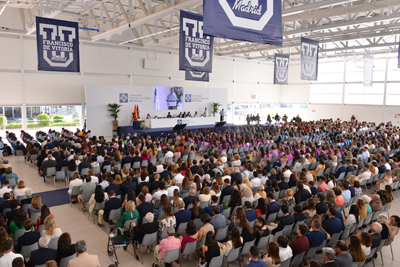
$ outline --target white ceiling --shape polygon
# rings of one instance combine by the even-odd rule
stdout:
[[[299,57],[300,38],[305,37],[320,41],[320,54],[323,58],[340,57],[355,57],[366,53],[379,54],[396,52],[398,48],[400,28],[400,0],[353,1],[347,0],[282,0],[283,47],[252,43],[219,38],[215,38],[215,56],[228,56],[258,60],[271,60],[275,52],[281,52],[290,54],[294,60]],[[203,10],[202,0],[29,0],[25,1],[9,0],[0,0],[0,26],[0,33],[11,34],[35,35],[35,16],[39,16],[79,22],[80,26],[99,30],[81,30],[80,35],[81,40],[96,42],[107,42],[120,45],[175,51],[178,49],[179,27],[179,10],[183,9],[202,14]]]

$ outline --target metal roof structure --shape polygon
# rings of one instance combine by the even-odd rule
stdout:
[[[282,0],[283,47],[219,38],[215,38],[214,51],[215,56],[227,56],[252,60],[271,60],[276,52],[282,52],[291,55],[294,60],[299,59],[300,49],[300,37],[306,37],[320,42],[320,58],[356,58],[366,54],[383,54],[397,52],[399,43],[400,23],[400,0]],[[28,0],[24,1],[16,0],[0,0],[0,34],[35,35],[35,16],[45,17],[78,22],[82,26],[93,30],[80,29],[80,40],[88,42],[106,42],[117,45],[141,47],[151,49],[177,52],[179,44],[179,13],[181,9],[202,14],[203,10],[203,0]]]

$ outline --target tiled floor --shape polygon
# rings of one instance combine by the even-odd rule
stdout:
[[[71,206],[68,204],[51,208],[51,212],[55,215],[57,225],[61,228],[63,232],[69,232],[74,242],[82,239],[86,241],[88,245],[88,253],[98,255],[100,260],[101,266],[108,266],[114,262],[115,257],[109,257],[107,253],[107,246],[108,236],[106,232],[106,228],[102,228],[93,223],[92,216],[88,221],[88,213],[83,213],[79,211],[76,204]],[[43,183],[43,178],[38,175],[37,170],[33,166],[23,162],[22,158],[18,161],[13,155],[8,158],[20,180],[24,180],[27,186],[33,189],[34,192],[41,192],[54,190],[53,181],[51,178],[47,183]],[[388,267],[400,267],[400,257],[397,253],[400,240],[398,236],[393,243],[393,249],[396,259],[392,260],[389,246],[383,249],[383,255],[384,265]],[[141,262],[138,262],[133,255],[133,250],[131,245],[126,252],[121,248],[116,249],[119,257],[120,266],[142,266]],[[400,214],[400,199],[396,197],[390,211],[390,215],[395,214]],[[154,262],[152,253],[150,254],[144,254],[144,266],[151,266]],[[196,262],[194,254],[192,254],[189,261],[185,258],[182,262],[182,266],[195,266]],[[56,185],[57,189],[66,187],[65,183],[59,182]],[[375,260],[375,266],[382,266],[380,257]],[[317,260],[322,261],[322,257],[319,253],[316,257]],[[232,266],[239,266],[238,262],[234,262]],[[373,264],[369,263],[365,265],[369,267]],[[59,196],[63,198],[68,198],[64,195]],[[179,266],[175,262],[173,266]]]

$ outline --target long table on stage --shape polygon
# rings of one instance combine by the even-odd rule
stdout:
[[[187,124],[187,126],[206,126],[208,127],[212,125],[213,125],[214,127],[215,123],[219,122],[220,118],[219,116],[215,116],[217,117],[212,117],[180,118],[174,118],[152,119],[146,119],[145,122],[148,128],[154,129],[155,128],[173,128],[175,125],[180,124]]]

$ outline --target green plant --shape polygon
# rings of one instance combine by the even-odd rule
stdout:
[[[10,123],[6,125],[6,129],[9,129],[22,128],[22,122],[13,122],[11,123]]]
[[[111,117],[113,117],[115,121],[116,121],[118,117],[118,112],[119,114],[121,105],[114,103],[112,104],[108,104],[109,110],[107,111],[111,112]]]
[[[40,114],[37,117],[38,122],[40,126],[49,126],[51,122],[51,120],[50,116],[44,113]]]
[[[64,116],[60,115],[54,115],[53,118],[53,122],[60,122],[64,120]]]
[[[143,121],[140,125],[140,129],[146,129],[147,127],[146,123],[144,122]]]
[[[28,119],[28,121],[34,121],[34,117],[33,116],[29,116]]]
[[[7,118],[2,116],[0,116],[0,126],[2,129],[3,125],[3,117],[4,119],[4,124],[7,125]]]
[[[214,116],[218,111],[218,108],[223,105],[217,102],[212,102],[212,112]]]

